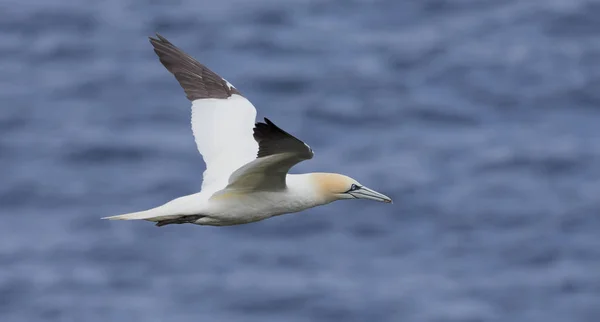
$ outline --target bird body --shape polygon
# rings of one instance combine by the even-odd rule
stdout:
[[[158,207],[143,211],[103,218],[113,220],[145,220],[155,222],[157,226],[188,223],[203,225],[224,226],[250,223],[283,214],[296,212],[342,199],[368,199],[386,202],[392,202],[389,197],[360,185],[355,179],[339,174],[327,173],[287,174],[296,163],[313,158],[314,153],[308,145],[280,128],[265,117],[265,122],[255,123],[256,109],[234,86],[185,53],[158,34],[157,39],[149,38],[161,62],[176,78],[192,103],[192,129],[197,147],[206,164],[200,192],[178,198]]]
[[[297,175],[287,175],[286,182],[288,187],[284,190],[274,191],[253,191],[247,192],[243,190],[229,189],[222,190],[214,194],[207,202],[210,215],[208,218],[199,219],[201,223],[209,223],[219,225],[241,224],[258,221],[282,214],[298,212],[306,209],[325,204],[327,200],[318,194],[313,185],[312,179],[310,174],[301,174]]]

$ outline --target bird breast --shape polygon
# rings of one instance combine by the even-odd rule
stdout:
[[[211,205],[211,212],[215,215],[231,217],[261,217],[261,219],[283,214],[297,212],[317,205],[312,199],[305,196],[300,196],[288,190],[281,191],[261,191],[246,193],[231,191],[225,191],[215,194],[209,201]]]

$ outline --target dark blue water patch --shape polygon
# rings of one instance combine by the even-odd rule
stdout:
[[[563,110],[568,112],[580,110],[589,110],[596,113],[598,110],[598,105],[600,100],[597,94],[593,92],[592,88],[580,88],[576,89],[564,89],[551,92],[538,96],[527,102],[528,106],[541,109]]]
[[[53,10],[51,9],[43,12],[36,12],[31,18],[30,23],[32,22],[42,28],[48,28],[50,25],[53,31],[59,31],[71,33],[88,34],[92,32],[98,25],[94,15],[90,13],[76,12],[65,10]]]
[[[596,110],[600,108],[600,95],[596,89],[600,84],[600,79],[595,79],[594,81],[589,83],[583,88],[575,89],[571,90],[564,94],[570,97],[570,99],[575,105],[575,106],[591,108]],[[600,63],[600,52],[599,54],[596,61]],[[571,106],[564,106],[568,108]]]
[[[262,27],[275,28],[281,28],[290,25],[292,22],[292,17],[291,10],[281,7],[267,7],[245,13],[242,20],[246,20],[249,24]]]
[[[388,117],[384,117],[372,114],[356,114],[358,113],[351,114],[349,113],[341,114],[336,111],[328,111],[323,109],[308,107],[304,113],[305,117],[313,120],[313,122],[317,121],[328,124],[331,126],[339,127],[362,128],[380,128],[384,127],[389,128],[392,126],[397,124],[397,120],[393,115],[388,115]],[[398,113],[399,116],[402,113]]]
[[[545,30],[549,35],[557,37],[575,37],[580,38],[597,36],[600,29],[600,22],[596,18],[600,13],[600,4],[591,2],[583,4],[580,10],[565,12],[556,12],[545,21]]]
[[[89,42],[74,42],[70,43],[57,41],[57,42],[48,47],[45,48],[41,51],[32,51],[30,49],[27,53],[27,58],[31,64],[38,64],[64,62],[70,64],[81,62],[89,62],[89,57],[94,55],[95,49],[91,46]]]
[[[15,15],[5,14],[0,21],[0,29],[7,30],[11,30],[19,33],[23,35],[36,36],[42,33],[50,31],[61,33],[75,34],[84,37],[91,34],[97,28],[98,23],[92,13],[84,12],[79,12],[65,8],[60,9],[48,9],[41,11],[35,11],[30,14],[19,14]]]
[[[274,264],[284,269],[302,269],[309,270],[312,266],[314,269],[316,262],[311,264],[309,259],[305,256],[298,256],[294,254],[288,254],[286,255],[280,255],[275,258]]]
[[[167,181],[159,181],[154,185],[150,186],[146,189],[146,193],[154,195],[166,194],[181,195],[190,194],[196,192],[200,189],[200,184],[194,185],[189,183],[189,179],[187,179],[187,176],[180,176],[171,178]],[[202,178],[202,174],[200,172],[198,179]]]
[[[310,257],[303,254],[293,253],[295,254],[279,254],[275,256],[269,255],[262,253],[258,250],[243,253],[238,260],[247,265],[252,265],[263,268],[276,266],[285,269],[290,269],[308,271],[317,271],[319,264]]]
[[[204,52],[213,50],[218,43],[218,37],[224,37],[223,30],[216,25],[203,22],[202,18],[190,13],[187,17],[174,17],[168,13],[162,13],[149,19],[146,29],[149,37],[155,37],[155,32],[168,39],[181,49],[191,54],[196,49],[200,49]],[[173,39],[172,35],[179,35],[188,33],[193,30],[193,38],[190,38],[188,42]]]
[[[179,110],[171,110],[172,106],[165,106],[161,103],[159,107],[153,107],[157,104],[148,104],[150,108],[133,111],[130,110],[124,111],[116,117],[112,118],[110,127],[116,131],[125,131],[133,127],[145,128],[149,129],[151,128],[155,131],[172,131],[173,126],[189,127],[189,136],[182,139],[193,141],[192,131],[190,122],[191,112],[190,114],[191,103],[185,101],[181,104],[171,104],[178,105]],[[161,147],[157,142],[156,147]]]
[[[492,10],[495,8],[500,8],[508,3],[515,2],[513,1],[508,1],[502,4],[492,0],[468,0],[458,1],[436,0],[425,0],[418,3],[423,11],[430,14],[449,15],[455,13],[462,13],[466,11],[472,14],[478,11],[483,11]]]
[[[472,113],[468,111],[450,110],[443,107],[419,105],[420,106],[412,106],[403,113],[405,116],[404,118],[411,121],[430,123],[433,125],[441,125],[457,127],[474,126],[480,124],[480,118]]]
[[[277,93],[280,95],[291,94],[296,95],[300,95],[307,92],[311,89],[311,84],[309,79],[305,79],[293,77],[276,77],[263,77],[254,79],[252,83],[252,90],[269,93]]]
[[[594,157],[585,154],[579,155],[553,155],[540,156],[528,153],[520,153],[512,156],[512,157],[501,160],[487,162],[478,167],[480,173],[512,171],[525,171],[542,176],[551,175],[563,175],[565,176],[580,173],[585,168],[593,166]]]
[[[351,228],[352,235],[360,239],[364,239],[369,240],[384,236],[389,232],[385,228],[378,224],[360,223]]]
[[[7,42],[7,43],[0,45],[0,58],[4,58],[4,59],[12,57],[19,55],[23,55],[24,51],[25,51],[24,46],[19,46],[19,44],[16,44],[12,42]],[[5,78],[5,75],[1,75],[0,80]],[[2,31],[0,28],[0,32]]]
[[[20,306],[24,303],[26,303],[28,298],[31,298],[32,290],[31,285],[27,280],[23,279],[15,279],[4,277],[0,278],[0,293],[3,299],[0,303],[0,314],[7,314],[14,311],[16,307]]]
[[[59,321],[67,317],[69,315],[64,310],[56,308],[51,307],[49,308],[39,308],[39,317],[45,320],[50,321]]]
[[[272,219],[271,222],[262,221],[245,226],[238,226],[232,227],[226,230],[227,234],[244,235],[255,235],[265,239],[276,239],[286,235],[290,238],[303,238],[313,236],[323,235],[333,230],[334,226],[332,222],[326,219],[313,219],[300,221],[298,220],[293,220],[293,224],[283,224],[282,221],[291,221],[291,216],[302,216],[302,214],[287,214],[274,219],[278,221],[277,225]]]
[[[247,52],[259,55],[263,61],[268,58],[276,58],[280,59],[282,55],[285,55],[288,59],[305,57],[306,54],[319,52],[319,48],[309,47],[301,47],[293,43],[283,43],[276,41],[276,39],[257,37],[247,37],[238,42],[233,49],[242,52]]]
[[[118,93],[122,93],[123,86],[127,86],[122,78],[120,80],[118,76],[110,75],[105,77],[100,77],[92,79],[82,79],[72,86],[53,91],[53,96],[57,99],[75,99],[73,98],[81,99],[96,100],[101,99],[108,94],[116,98],[123,97]]]
[[[354,148],[349,149],[342,154],[344,160],[350,160],[356,163],[367,162],[370,160],[376,160],[381,157],[384,153],[384,148],[377,144],[377,140],[370,146],[362,146]]]
[[[461,86],[468,82],[468,77],[470,73],[474,70],[478,69],[479,66],[474,66],[470,64],[459,63],[448,66],[444,66],[444,68],[434,73],[428,73],[423,75],[428,83],[428,84],[432,84],[444,86],[450,86],[458,88],[465,88]],[[472,89],[470,86],[465,89]]]
[[[157,12],[165,11],[170,8],[183,8],[184,2],[183,0],[172,0],[174,1],[168,0],[133,0],[130,5],[132,9],[133,8],[142,12],[147,9],[150,12],[159,11]]]
[[[445,54],[445,48],[441,45],[430,47],[420,51],[403,51],[405,52],[397,51],[391,52],[385,55],[387,64],[395,72],[401,73],[416,69],[420,67],[430,65]]]
[[[600,228],[600,216],[596,216],[596,211],[597,203],[586,206],[578,206],[567,212],[560,218],[558,225],[561,231],[566,234],[576,234],[587,231],[591,232],[592,231]],[[595,241],[600,245],[600,238]]]
[[[23,130],[29,125],[29,121],[25,115],[20,114],[18,115],[10,115],[7,117],[0,117],[0,135],[2,135],[4,139],[9,139],[12,132]]]
[[[509,96],[484,89],[476,88],[472,88],[468,94],[473,103],[479,106],[484,106],[502,110],[505,111],[508,109],[516,109],[523,106],[520,99],[515,97]]]
[[[5,214],[8,216],[16,216],[20,214],[16,213],[15,214],[14,209],[32,204],[42,204],[50,209],[61,205],[65,203],[70,203],[74,201],[69,197],[64,195],[58,191],[51,191],[44,187],[40,187],[42,182],[38,182],[31,180],[26,181],[13,182],[11,185],[5,185],[0,191],[0,205],[5,209],[13,209],[13,211]],[[39,212],[44,213],[43,207]]]
[[[549,233],[547,236],[540,236],[536,239],[525,240],[520,243],[512,245],[501,251],[500,256],[503,256],[505,262],[513,265],[517,265],[530,268],[538,266],[542,268],[547,267],[556,263],[561,259],[561,250],[556,243],[547,240],[553,235]]]
[[[365,321],[369,320],[376,321],[380,319],[388,313],[389,315],[390,308],[377,308],[377,310],[361,310],[341,304],[341,305],[332,306],[318,305],[318,304],[310,309],[309,314],[311,321],[347,321],[351,322],[356,321]]]
[[[287,312],[289,313],[302,311],[308,302],[317,300],[313,294],[299,294],[291,296],[281,295],[260,298],[243,296],[241,300],[234,297],[231,305],[225,307],[229,310],[237,311],[241,313],[251,315],[255,314],[263,316],[275,315]]]
[[[156,155],[156,151],[135,146],[125,146],[108,145],[104,146],[100,146],[82,147],[84,146],[75,147],[69,152],[63,155],[64,161],[75,164],[105,164],[113,162],[138,162],[144,159],[152,157]]]
[[[600,61],[600,48],[595,48],[584,52],[579,56],[577,56],[578,59],[574,62],[580,66],[591,66],[582,71],[587,77],[585,77],[586,81],[582,84],[578,84],[583,88],[590,89],[596,88],[596,87],[600,81],[600,66],[597,65],[597,62]],[[576,85],[572,87],[577,87]]]
[[[590,291],[593,293],[598,290],[591,286],[587,283],[572,277],[567,277],[559,283],[560,292],[566,296],[579,294],[584,293],[584,294]]]
[[[148,288],[147,279],[148,275],[157,278],[164,275],[177,274],[178,268],[174,266],[170,263],[159,260],[153,255],[161,250],[154,244],[139,245],[130,243],[126,250],[122,248],[126,245],[115,244],[99,247],[94,247],[87,250],[79,251],[70,255],[75,256],[74,263],[83,262],[94,263],[95,267],[99,268],[103,278],[106,278],[110,286],[105,287],[122,291],[142,290]]]

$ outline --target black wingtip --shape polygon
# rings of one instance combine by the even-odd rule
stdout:
[[[181,50],[164,37],[158,33],[155,33],[155,37],[150,36],[148,37],[150,42],[153,46],[155,49],[156,54],[160,56],[160,52],[156,52],[157,48],[157,46],[170,46],[178,50]]]
[[[262,123],[269,127],[274,129],[275,130],[288,134],[290,134],[283,130],[275,124],[269,119],[265,117],[264,118],[265,123]]]
[[[264,120],[265,123],[260,122],[256,123],[253,132],[253,136],[259,145],[258,158],[274,154],[286,152],[291,152],[300,153],[299,156],[304,159],[310,159],[313,155],[312,150],[306,144],[289,133],[280,128],[269,119],[265,117]]]
[[[159,42],[163,40],[164,39],[160,34],[156,32],[154,36],[149,36],[148,38],[151,43],[155,42]]]
[[[163,42],[169,44],[171,44],[170,41],[169,41],[164,37],[157,32],[155,34],[158,39]]]

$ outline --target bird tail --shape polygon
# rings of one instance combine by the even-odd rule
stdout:
[[[158,221],[161,217],[165,216],[161,216],[154,211],[154,209],[150,209],[150,210],[143,211],[130,213],[126,214],[111,216],[101,218],[101,219],[114,220],[141,220]]]
[[[114,220],[144,220],[156,222],[171,219],[173,219],[194,213],[194,211],[190,211],[190,203],[192,206],[196,205],[192,202],[198,198],[194,195],[191,195],[178,198],[163,205],[148,210],[113,216],[105,217],[101,219]]]
[[[163,219],[167,219],[177,217],[176,212],[171,211],[173,200],[170,203],[150,209],[142,211],[113,216],[105,217],[100,219],[115,220],[139,220],[158,221]]]

